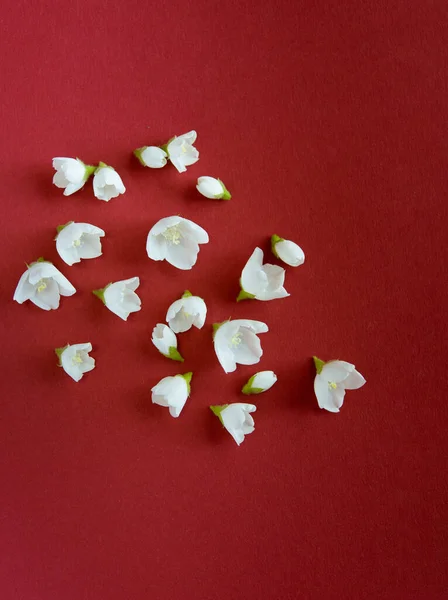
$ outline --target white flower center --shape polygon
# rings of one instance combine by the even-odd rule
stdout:
[[[185,143],[186,142],[182,143],[181,148],[181,153],[183,154],[187,153],[187,148]]]
[[[38,282],[37,291],[39,293],[43,291],[47,288],[47,286],[46,282],[42,279]]]
[[[73,356],[72,361],[75,364],[81,364],[83,363],[83,359],[80,353],[79,352],[75,352],[77,353]]]
[[[240,345],[241,343],[242,334],[239,332],[237,332],[231,339],[231,345],[232,347],[236,347]]]
[[[179,245],[181,242],[182,234],[179,229],[179,228],[178,224],[173,226],[169,227],[164,231],[162,235],[164,236],[167,241],[174,245]]]
[[[337,388],[337,384],[334,382],[328,382],[328,385],[330,389],[334,389],[333,390]]]

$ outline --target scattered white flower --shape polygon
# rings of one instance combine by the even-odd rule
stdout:
[[[95,171],[96,167],[84,164],[79,158],[55,157],[52,162],[53,167],[56,171],[53,177],[53,184],[59,188],[64,189],[64,195],[68,196],[76,192],[83,187],[91,174]]]
[[[139,287],[140,283],[139,277],[134,277],[129,279],[108,284],[105,288],[94,290],[93,294],[100,298],[108,309],[122,319],[126,321],[130,313],[136,312],[141,310],[141,301],[135,290]]]
[[[248,381],[242,388],[242,393],[248,395],[255,394],[259,394],[268,390],[276,383],[277,379],[276,374],[272,371],[261,371],[252,376]]]
[[[190,384],[193,373],[191,372],[163,378],[152,389],[152,402],[164,407],[168,407],[171,416],[175,418],[179,416],[190,394],[191,389]]]
[[[320,408],[332,412],[338,412],[343,404],[345,394],[345,390],[350,390],[357,389],[363,386],[366,382],[365,378],[356,370],[354,365],[345,361],[335,360],[325,362],[314,356],[314,361],[316,369],[316,374],[314,382],[314,390]]]
[[[246,435],[252,433],[255,429],[254,418],[249,414],[256,411],[256,406],[251,404],[241,403],[233,403],[226,405],[210,406],[210,408],[214,414],[218,417],[225,428],[232,436],[237,444],[240,445],[244,440]]]
[[[207,176],[203,176],[198,178],[196,187],[200,194],[210,199],[216,199],[231,200],[231,194],[226,188],[223,182],[219,179]]]
[[[233,321],[229,320],[222,323],[213,325],[214,333],[214,346],[217,357],[225,372],[228,373],[235,371],[237,364],[250,365],[258,363],[263,353],[260,341],[257,335],[268,331],[268,326],[263,322],[251,320],[238,319]]]
[[[289,296],[289,294],[283,286],[285,277],[285,270],[281,267],[269,264],[263,264],[263,251],[257,247],[247,262],[242,272],[240,281],[241,291],[236,301],[251,299],[266,301]]]
[[[196,142],[197,135],[196,131],[193,130],[187,133],[171,139],[166,146],[166,150],[170,160],[177,170],[181,173],[187,171],[186,167],[195,164],[199,159],[199,151],[192,145]]]
[[[146,248],[148,257],[156,261],[166,260],[172,265],[182,270],[188,270],[192,268],[196,262],[200,244],[208,243],[209,237],[206,231],[201,227],[189,220],[178,216],[171,216],[159,220],[148,233]]]
[[[60,296],[70,296],[74,294],[76,290],[66,277],[51,263],[43,259],[40,259],[28,266],[27,270],[23,274],[20,279],[14,294],[13,299],[20,304],[28,300],[32,302],[41,309],[45,310],[58,309],[60,301]]]
[[[154,168],[160,168],[164,167],[167,163],[167,154],[162,148],[155,146],[145,146],[134,151],[134,154],[138,159],[142,165],[147,167]]]
[[[175,334],[167,325],[159,323],[154,328],[152,334],[152,341],[154,345],[159,351],[162,354],[166,357],[178,361],[183,362],[184,360],[177,349],[178,342]]]
[[[197,296],[193,296],[187,289],[181,298],[172,303],[167,312],[166,317],[166,321],[173,332],[178,333],[187,331],[193,326],[200,329],[204,326],[207,310],[206,304],[203,299]]]
[[[59,359],[59,364],[64,370],[74,381],[79,382],[85,373],[95,369],[95,359],[89,356],[89,352],[93,351],[91,343],[81,343],[79,344],[68,345],[62,348],[57,348],[55,351]]]
[[[75,263],[79,263],[83,259],[95,258],[102,255],[102,250],[100,238],[104,236],[105,232],[101,229],[93,225],[86,223],[80,223],[70,222],[57,228],[58,233],[55,239],[57,252],[64,262],[71,266]]]
[[[274,234],[271,238],[271,246],[273,254],[289,266],[296,267],[302,265],[305,261],[305,255],[302,249],[296,243],[282,238]]]
[[[102,162],[100,162],[95,172],[93,180],[93,187],[94,195],[100,200],[107,201],[120,195],[125,193],[126,189],[119,174],[118,174],[113,167],[109,166]]]

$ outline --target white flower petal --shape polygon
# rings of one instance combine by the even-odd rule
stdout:
[[[214,199],[218,198],[222,196],[224,192],[223,186],[219,180],[215,178],[207,176],[203,176],[198,178],[196,187],[199,192],[204,196],[210,199]]]
[[[284,262],[292,267],[296,267],[302,265],[305,261],[305,255],[302,249],[295,243],[286,239],[275,244],[275,250],[279,258]]]
[[[154,146],[149,146],[144,149],[140,154],[140,158],[143,163],[148,167],[153,168],[160,168],[164,167],[167,163],[167,154],[162,148]]]
[[[321,376],[328,382],[332,382],[337,383],[344,381],[353,370],[354,366],[349,363],[345,363],[344,361],[334,360],[326,363],[324,365],[321,372]]]
[[[269,390],[276,382],[277,378],[276,374],[272,371],[262,371],[255,374],[254,378],[251,384],[251,387],[264,390],[265,391]]]
[[[349,375],[343,382],[344,388],[350,390],[358,389],[366,383],[366,379],[357,371],[353,370]]]
[[[199,247],[197,243],[191,240],[185,239],[181,244],[177,245],[167,244],[166,251],[166,260],[175,267],[181,270],[190,270],[196,263],[199,250]]]
[[[27,300],[29,300],[34,293],[34,286],[29,283],[29,269],[27,269],[22,275],[17,285],[16,289],[14,293],[13,300],[21,304]]]
[[[184,406],[187,400],[189,395],[187,382],[182,375],[177,375],[173,377],[165,377],[157,384],[152,389],[152,402],[168,408],[171,416],[178,417]]]
[[[165,355],[168,355],[171,347],[177,348],[177,338],[175,334],[167,325],[159,323],[154,328],[152,334],[152,342],[161,353]]]
[[[248,413],[256,411],[256,406],[250,404],[234,403],[229,405],[221,411],[220,415],[223,425],[232,436],[237,444],[240,445],[244,440],[245,435],[254,432],[254,420]]]

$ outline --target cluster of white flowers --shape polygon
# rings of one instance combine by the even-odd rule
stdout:
[[[192,221],[176,215],[160,219],[149,231],[146,244],[147,256],[154,261],[166,261],[180,270],[190,270],[197,262],[200,245],[209,243],[208,232]],[[267,323],[248,319],[228,320],[213,325],[213,340],[216,356],[225,373],[235,372],[237,365],[254,365],[259,363],[263,353],[259,335],[268,331]],[[155,324],[152,334],[152,343],[163,356],[175,361],[185,362],[179,351],[177,335],[194,328],[201,329],[206,322],[207,306],[203,299],[187,290],[169,306],[164,323]],[[80,190],[93,173],[93,194],[100,200],[108,201],[126,192],[121,177],[113,168],[101,162],[96,166],[87,165],[77,158],[58,157],[53,159],[54,174],[53,183],[68,196]],[[77,291],[68,280],[50,261],[40,258],[29,265],[21,277],[14,294],[14,300],[21,304],[28,300],[45,311],[58,309],[61,296],[71,296]],[[337,413],[344,402],[345,390],[360,388],[366,381],[350,362],[336,360],[325,362],[314,356],[316,371],[314,388],[319,407]],[[257,246],[241,272],[238,301],[251,299],[267,301],[290,296],[284,287],[285,269],[277,265],[263,264],[263,251]],[[92,224],[70,221],[57,227],[56,250],[62,260],[70,267],[84,259],[93,259],[102,255],[101,238],[105,236],[104,230]],[[133,151],[141,164],[151,168],[163,168],[169,160],[180,174],[199,160],[199,152],[194,146],[197,136],[195,130],[171,139],[163,146],[145,146]],[[126,321],[131,313],[141,311],[141,301],[136,291],[140,284],[139,276],[113,282],[93,292],[111,312]],[[179,417],[191,392],[192,372],[162,378],[152,389],[152,403],[168,408],[171,417]],[[251,414],[257,410],[255,404],[237,403],[209,406],[239,446],[254,429],[254,420]],[[65,345],[55,350],[61,367],[74,381],[79,382],[84,374],[95,368],[95,359],[89,356],[92,346],[90,342]],[[297,267],[305,263],[304,251],[294,242],[275,235],[271,236],[271,248],[274,256],[288,266]],[[197,179],[197,191],[208,199],[229,200],[232,196],[222,181],[214,177],[202,176]],[[241,390],[244,395],[257,395],[270,389],[278,381],[274,371],[265,370],[253,374]]]

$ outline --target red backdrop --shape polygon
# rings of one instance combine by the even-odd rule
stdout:
[[[1,287],[3,359],[0,436],[2,446],[1,597],[5,600],[84,600],[358,599],[440,599],[446,597],[447,511],[446,499],[447,409],[444,370],[447,208],[446,1],[297,1],[263,2],[152,1],[27,2],[17,0],[4,5],[0,43],[1,128],[2,282]],[[261,338],[265,352],[259,368],[276,370],[279,379],[274,389],[257,399],[256,430],[239,449],[207,407],[243,399],[238,390],[257,367],[243,367],[226,376],[215,358],[211,342],[211,323],[230,317],[266,320],[271,330]],[[270,262],[269,236],[274,233],[295,240],[306,250],[306,265],[287,271],[286,286],[292,297],[272,302],[235,302],[241,268],[257,244]],[[149,228],[161,217],[179,213],[203,226],[211,236],[191,273],[148,260],[144,244]],[[51,158],[59,155],[112,164],[122,176],[128,192],[107,204],[94,198],[90,187],[66,199],[52,184]],[[182,367],[159,356],[149,339],[153,326],[164,319],[166,307],[187,288],[206,299],[209,311],[206,327],[181,335],[180,348],[187,360]],[[75,296],[63,299],[59,310],[45,313],[29,303],[19,306],[11,298],[25,264],[41,256],[53,261],[79,290]],[[312,355],[353,361],[368,380],[366,387],[349,393],[339,416],[318,410],[313,394]],[[134,147],[161,142],[193,128],[197,130],[200,161],[180,176],[171,165],[160,171],[142,168],[131,154]],[[88,221],[106,230],[103,258],[68,267],[57,256],[53,240],[56,226],[69,220]],[[90,290],[136,275],[141,277],[142,310],[124,322],[105,309]],[[162,376],[193,370],[192,394],[179,420],[151,402],[150,389]],[[77,385],[56,366],[55,346],[91,340],[98,367]],[[195,180],[201,174],[221,177],[234,195],[229,203],[205,200],[195,192]]]

